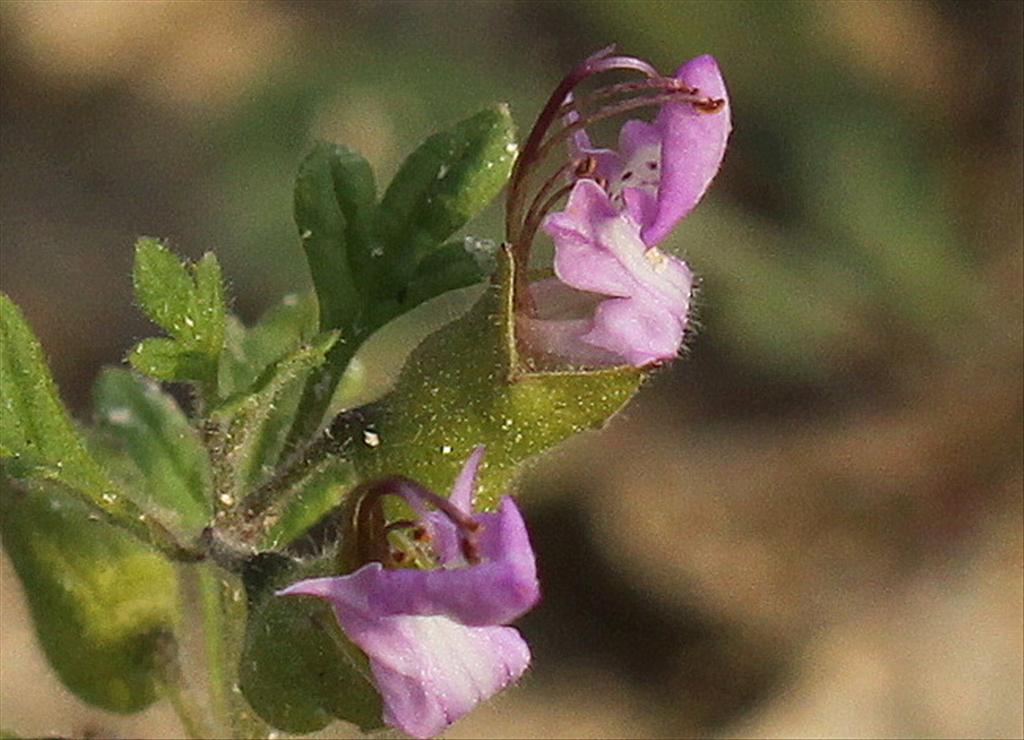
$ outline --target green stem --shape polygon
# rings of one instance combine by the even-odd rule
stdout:
[[[187,737],[194,739],[206,738],[212,736],[206,724],[201,707],[195,703],[194,698],[188,687],[187,672],[182,668],[180,647],[171,631],[159,636],[156,642],[155,659],[157,682],[162,694],[167,698],[179,719]]]
[[[164,694],[172,706],[185,732],[186,736],[192,740],[201,740],[212,736],[203,720],[199,709],[190,698],[182,685],[176,682],[171,682],[164,685]]]
[[[289,431],[281,459],[286,460],[305,445],[317,432],[343,375],[356,351],[362,342],[362,338],[352,337],[342,338],[348,341],[340,341],[328,352],[325,364],[311,373],[307,381],[292,425]]]
[[[226,732],[233,728],[233,722],[230,697],[231,687],[227,633],[228,626],[225,617],[224,588],[221,576],[213,565],[199,564],[198,574],[204,641],[204,651],[207,669],[210,696],[219,731]]]

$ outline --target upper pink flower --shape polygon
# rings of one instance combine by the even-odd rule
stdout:
[[[566,115],[566,125],[571,127],[572,187],[564,210],[547,214],[539,225],[555,242],[554,278],[530,283],[530,309],[517,316],[517,330],[521,345],[528,355],[593,366],[627,364],[642,367],[672,359],[679,353],[689,318],[693,276],[686,262],[660,251],[657,246],[702,197],[721,165],[731,127],[727,92],[715,59],[705,54],[682,65],[673,79],[652,82],[663,86],[662,105],[653,121],[629,120],[620,129],[618,150],[595,148],[581,123],[587,122],[574,108]]]
[[[408,499],[419,512],[438,565],[435,569],[386,568],[379,562],[370,562],[349,575],[305,580],[280,591],[279,595],[311,595],[330,601],[343,632],[368,656],[373,677],[383,700],[385,722],[414,737],[431,737],[521,676],[530,662],[530,650],[516,629],[504,626],[532,608],[540,597],[534,558],[522,517],[511,497],[503,498],[496,513],[470,514],[476,475],[485,450],[479,446],[467,461],[453,486],[448,513],[426,511],[421,500]]]

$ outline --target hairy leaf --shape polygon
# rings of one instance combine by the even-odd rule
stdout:
[[[95,404],[101,427],[118,440],[143,474],[144,487],[132,494],[140,496],[139,505],[146,510],[169,512],[182,531],[195,535],[212,517],[212,500],[209,462],[204,448],[196,432],[173,398],[163,392],[157,384],[125,370],[107,368],[99,378],[94,390]]]
[[[521,366],[516,352],[512,306],[512,260],[502,251],[502,277],[465,316],[428,337],[410,356],[393,391],[379,402],[345,418],[335,435],[360,440],[352,447],[352,458],[364,480],[400,473],[438,490],[447,490],[474,445],[487,444],[488,457],[479,477],[478,504],[490,508],[507,489],[521,464],[575,434],[600,427],[631,398],[643,378],[643,372],[630,366],[593,370],[566,368],[557,372],[535,372]]]
[[[224,342],[226,310],[220,266],[214,255],[208,252],[196,265],[189,265],[181,261],[156,239],[142,238],[137,242],[133,275],[136,297],[146,314],[170,335],[170,339],[147,339],[133,349],[128,359],[139,371],[161,380],[202,382],[211,390],[215,389],[219,358]]]
[[[146,539],[163,535],[133,502],[121,492],[87,451],[60,399],[44,359],[41,347],[18,309],[6,295],[0,293],[0,400],[3,412],[0,416],[0,448],[6,473],[15,477],[48,480],[63,484],[95,509]]]
[[[249,387],[267,367],[315,336],[317,332],[317,308],[315,295],[310,292],[299,295],[287,295],[281,302],[267,310],[254,326],[246,327],[233,317],[229,319],[226,334],[225,352],[222,358],[219,384],[224,396],[230,396]]]

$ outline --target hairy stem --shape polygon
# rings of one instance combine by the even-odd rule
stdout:
[[[194,740],[212,736],[207,724],[202,709],[196,702],[188,684],[187,673],[182,667],[178,643],[172,633],[168,632],[157,639],[155,653],[157,683],[163,696],[168,700],[178,717],[186,736]]]
[[[328,353],[325,364],[311,373],[307,381],[293,422],[286,439],[282,460],[286,460],[309,441],[318,430],[328,409],[333,396],[351,360],[362,341],[361,337],[344,337]]]
[[[201,563],[197,569],[204,643],[204,652],[211,703],[219,733],[231,732],[235,724],[231,707],[231,672],[229,668],[230,655],[227,638],[227,625],[223,581],[215,566]]]
[[[180,721],[186,736],[191,740],[201,740],[212,736],[204,722],[199,709],[188,695],[184,687],[176,683],[169,683],[164,686],[163,691],[164,695],[168,700]]]

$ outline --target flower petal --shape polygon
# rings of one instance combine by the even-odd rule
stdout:
[[[610,179],[622,171],[621,160],[619,154],[611,149],[594,147],[588,133],[582,128],[573,132],[569,139],[569,148],[570,160],[577,161],[588,156],[594,157],[595,169],[588,177],[602,177]],[[570,125],[579,120],[580,116],[575,110],[570,110],[562,120],[566,125]],[[571,93],[566,98],[565,102],[569,103],[574,99]],[[576,179],[576,175],[572,174],[572,179]]]
[[[343,631],[367,656],[384,704],[386,722],[415,737],[430,737],[520,676],[529,663],[529,650],[517,630],[502,626],[531,608],[539,597],[535,563],[524,522],[512,498],[505,497],[497,513],[479,515],[478,548],[483,562],[459,568],[429,570],[385,569],[378,563],[369,563],[350,575],[301,581],[286,588],[278,595],[310,595],[329,600]],[[483,450],[477,447],[464,468],[470,490]]]
[[[450,502],[463,512],[469,513],[472,509],[472,501],[475,491],[477,474],[486,449],[484,445],[477,445],[464,464],[452,488],[449,498]]]
[[[369,624],[354,641],[369,655],[373,675],[383,700],[385,722],[414,737],[421,738],[435,736],[474,707],[518,679],[529,664],[530,654],[526,643],[515,629],[507,627],[467,627],[444,617],[409,617],[392,618]]]
[[[599,244],[615,257],[634,281],[635,288],[622,297],[635,297],[644,292],[650,293],[652,300],[662,304],[676,315],[677,321],[685,319],[692,287],[688,269],[683,262],[654,248],[647,248],[640,239],[636,225],[625,217],[603,220],[596,228]]]
[[[721,165],[731,127],[729,102],[725,84],[715,59],[708,54],[693,59],[681,66],[675,77],[691,87],[696,87],[701,95],[725,101],[724,106],[715,113],[701,113],[688,103],[672,103],[664,105],[654,124],[662,131],[661,181],[658,191],[658,211],[655,220],[643,227],[642,238],[647,245],[656,245],[669,233],[677,221],[686,215],[700,200]]]
[[[554,270],[559,279],[566,284],[577,289],[606,295],[629,296],[637,290],[636,280],[617,253],[601,239],[598,231],[607,221],[619,218],[619,213],[610,202],[607,194],[594,180],[584,179],[575,183],[564,211],[550,214],[541,226],[555,241]],[[641,254],[644,246],[637,235],[634,246]]]
[[[632,365],[640,367],[656,362],[674,359],[678,353],[683,337],[684,325],[673,313],[659,305],[636,298],[615,298],[603,302],[595,312],[594,327],[583,339],[587,342],[622,356]]]

